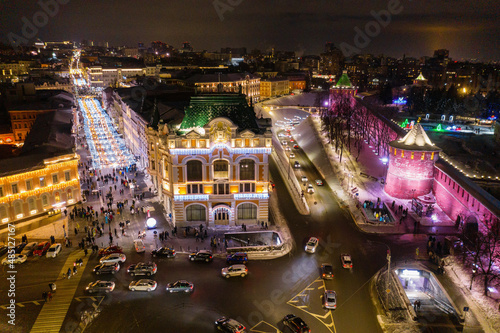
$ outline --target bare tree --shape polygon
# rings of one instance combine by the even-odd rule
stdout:
[[[497,266],[500,258],[500,224],[498,220],[491,220],[484,223],[486,230],[482,232],[482,236],[477,237],[478,259],[477,266],[478,264],[478,275],[482,276],[484,285],[484,295],[488,296],[488,288],[490,283],[500,278],[500,274],[495,266]]]

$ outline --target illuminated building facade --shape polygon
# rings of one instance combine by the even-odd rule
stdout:
[[[273,78],[268,79],[260,80],[260,98],[262,99],[267,98],[271,98],[284,95],[288,95],[290,91],[289,82],[287,79]]]
[[[73,116],[71,110],[61,110],[39,115],[19,155],[14,157],[0,159],[0,219],[1,223],[24,221],[41,217],[45,214],[54,212],[81,201],[81,193],[78,172],[78,165],[79,157],[74,151],[74,140],[71,134]]]
[[[409,199],[428,194],[431,192],[434,179],[434,164],[438,160],[441,149],[434,145],[429,139],[421,125],[418,122],[402,139],[394,140],[389,143],[389,164],[387,174],[385,189],[386,193],[394,197],[402,199]]]
[[[149,171],[155,184],[158,188],[159,195],[175,225],[198,225],[202,223],[206,225],[236,225],[257,223],[261,221],[268,222],[269,180],[269,160],[272,148],[272,134],[269,126],[259,126],[253,110],[247,103],[244,94],[226,94],[195,95],[191,101],[181,125],[176,128],[160,123],[148,128],[148,139],[150,162]]]

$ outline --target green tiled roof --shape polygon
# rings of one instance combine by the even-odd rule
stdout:
[[[415,79],[418,80],[422,81],[426,80],[422,73],[420,73],[418,77]]]
[[[256,117],[253,108],[249,106],[246,100],[245,95],[241,94],[227,94],[209,94],[193,96],[188,107],[185,111],[185,115],[180,127],[180,132],[185,132],[193,128],[202,127],[212,120],[218,117],[228,117],[232,122],[238,126],[239,130],[248,129],[258,131],[259,129],[256,121]]]
[[[336,87],[340,88],[343,87],[352,87],[351,81],[350,80],[347,74],[348,73],[343,73],[336,85]]]

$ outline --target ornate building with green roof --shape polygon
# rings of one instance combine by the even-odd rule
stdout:
[[[256,118],[253,108],[247,104],[245,95],[237,93],[216,93],[193,96],[181,123],[176,127],[154,122],[148,129],[148,139],[151,175],[167,212],[176,226],[220,225],[250,224],[268,221],[269,179],[269,160],[272,148],[272,136],[269,120]]]

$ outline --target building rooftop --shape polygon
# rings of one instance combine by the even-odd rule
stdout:
[[[185,111],[185,116],[181,124],[180,129],[183,133],[194,128],[201,128],[213,119],[220,117],[228,117],[233,123],[237,125],[239,130],[249,129],[256,133],[260,131],[253,108],[248,105],[244,94],[230,93],[216,93],[212,94],[205,94],[192,97],[189,106]]]
[[[427,151],[441,151],[441,149],[434,144],[428,137],[420,123],[417,123],[403,138],[395,140],[389,143],[392,147],[400,149],[408,150]]]
[[[351,82],[345,70],[344,72],[340,78],[339,79],[336,85],[337,88],[351,88],[353,87]]]
[[[238,81],[245,80],[247,76],[251,79],[256,79],[260,77],[249,73],[227,73],[219,74],[215,73],[213,74],[196,74],[186,79],[185,81],[192,84],[199,83],[204,83],[227,82],[233,82]]]

